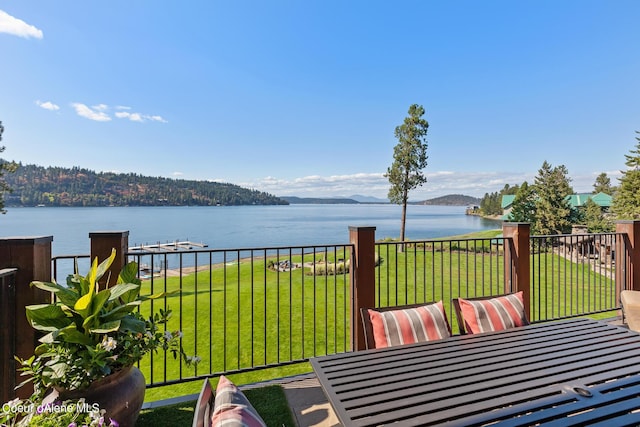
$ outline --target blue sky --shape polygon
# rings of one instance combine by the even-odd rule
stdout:
[[[0,119],[5,125],[3,158],[46,166],[79,166],[98,171],[136,172],[145,175],[229,182],[283,196],[347,196],[355,194],[386,197],[389,182],[382,176],[392,162],[395,126],[401,124],[411,103],[423,105],[429,122],[427,184],[410,194],[413,201],[454,193],[478,196],[527,180],[531,182],[544,161],[567,167],[575,191],[591,191],[596,175],[605,171],[615,184],[640,127],[640,25],[640,2],[634,0],[492,1],[198,1],[174,2],[112,0],[108,2],[0,0]]]

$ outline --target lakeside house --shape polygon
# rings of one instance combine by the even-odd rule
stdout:
[[[612,196],[602,192],[596,194],[590,193],[580,193],[567,196],[569,203],[572,208],[583,208],[589,199],[593,200],[598,205],[602,208],[604,212],[608,212],[612,204]],[[503,213],[502,220],[509,220],[514,201],[516,196],[514,195],[502,195],[501,206]]]

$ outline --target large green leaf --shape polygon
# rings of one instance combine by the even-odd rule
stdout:
[[[172,291],[164,292],[148,295],[143,295],[138,298],[142,301],[152,300],[164,297],[173,295],[179,293],[179,290],[174,290]]]
[[[104,306],[105,302],[110,298],[111,292],[108,288],[96,293],[92,301],[91,308],[91,314],[85,319],[83,323],[83,327],[85,330],[89,329],[93,329],[99,325],[99,316],[100,312]]]
[[[78,297],[78,294],[69,288],[52,282],[47,282],[35,281],[31,282],[31,286],[34,286],[38,288],[55,294],[57,299],[64,304],[70,307],[73,307],[77,301]]]
[[[119,305],[110,311],[101,315],[101,320],[104,322],[120,319],[126,316],[130,313],[137,309],[140,304],[139,300],[133,302],[122,305]]]
[[[116,250],[114,247],[110,256],[106,259],[102,261],[95,271],[95,276],[93,276],[93,280],[89,282],[94,283],[102,277],[109,268],[115,259],[116,255]],[[97,257],[96,260],[97,262]]]
[[[93,346],[94,344],[93,340],[87,335],[79,331],[74,327],[71,327],[60,330],[55,339],[66,342],[71,343],[75,343],[89,346]]]
[[[85,319],[91,315],[91,307],[93,292],[90,292],[86,294],[79,298],[74,306],[74,310],[77,312]]]
[[[89,330],[89,332],[94,333],[101,334],[105,334],[110,332],[114,332],[120,329],[121,324],[121,320],[117,320],[109,322],[104,322],[98,327]]]
[[[137,263],[133,262],[129,262],[124,266],[119,275],[117,283],[128,283],[141,284],[141,280],[137,277],[138,271],[138,267]]]
[[[91,308],[92,302],[96,289],[96,280],[98,267],[97,264],[97,256],[93,261],[89,272],[84,280],[82,280],[82,285],[83,291],[86,289],[85,293],[80,297],[74,306],[74,309],[85,319],[91,315]]]
[[[66,289],[66,288],[54,282],[53,282],[32,281],[30,285],[46,291],[54,293],[60,291],[58,290],[62,290]]]
[[[109,301],[115,300],[122,296],[125,303],[131,302],[131,295],[133,295],[133,299],[137,298],[139,291],[140,285],[132,283],[120,283],[110,288],[111,294]],[[130,292],[134,290],[136,292]]]
[[[137,333],[145,333],[146,329],[146,322],[142,321],[131,316],[129,316],[122,319],[121,330],[131,331]]]
[[[55,331],[65,327],[72,323],[72,320],[65,313],[59,305],[55,304],[42,304],[38,305],[30,305],[25,308],[26,316],[29,322],[33,328],[42,331]]]

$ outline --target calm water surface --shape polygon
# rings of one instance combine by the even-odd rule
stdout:
[[[300,205],[278,206],[198,207],[111,207],[89,208],[8,208],[7,214],[0,216],[0,236],[53,236],[53,255],[82,254],[89,252],[88,233],[98,231],[114,231],[129,230],[129,245],[173,242],[177,240],[187,240],[207,244],[209,248],[234,248],[341,244],[348,243],[348,226],[376,226],[376,239],[399,236],[401,206],[391,205],[360,204],[356,205]],[[465,207],[431,206],[419,206],[409,205],[407,210],[407,239],[423,239],[443,237],[483,230],[500,228],[502,223],[464,214]]]

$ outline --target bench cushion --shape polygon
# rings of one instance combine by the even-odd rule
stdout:
[[[429,304],[418,307],[394,310],[378,311],[374,309],[367,309],[371,321],[376,349],[397,345],[441,339],[451,337],[450,327],[445,314],[442,301]]]
[[[528,321],[524,310],[523,295],[522,291],[517,293],[491,298],[472,300],[468,300],[461,298],[458,299],[467,332],[474,334],[483,332],[498,331],[520,326],[528,325]]]
[[[231,381],[224,376],[221,376],[216,391],[215,401],[211,421],[211,426],[240,427],[260,427],[267,426],[246,397]]]
[[[624,317],[629,328],[634,331],[640,332],[640,291],[628,290],[622,290],[620,296],[623,309]]]

